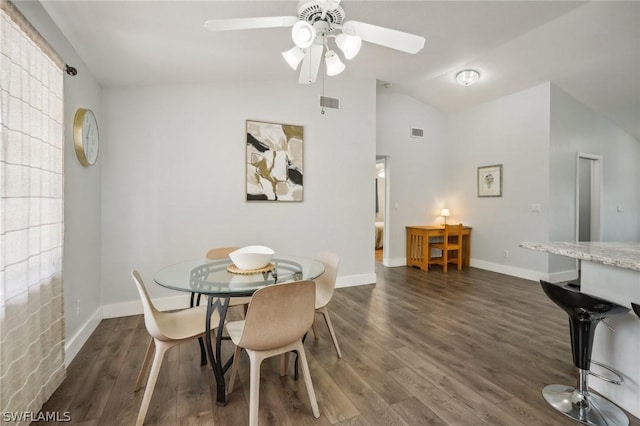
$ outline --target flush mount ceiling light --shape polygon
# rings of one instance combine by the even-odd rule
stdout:
[[[212,31],[222,31],[287,27],[292,27],[291,34],[295,47],[281,53],[288,64],[294,69],[300,68],[299,83],[307,85],[316,81],[323,56],[325,60],[327,75],[333,76],[343,71],[345,67],[337,52],[341,52],[347,60],[353,59],[359,52],[363,41],[413,54],[423,49],[425,41],[423,37],[387,28],[351,20],[345,22],[345,13],[340,4],[340,0],[299,0],[297,10],[297,16],[263,17],[209,20],[205,22],[205,27]],[[329,48],[328,43],[332,38],[338,49]]]
[[[463,86],[468,86],[476,83],[479,79],[480,75],[477,71],[473,70],[462,70],[456,76],[457,83]]]

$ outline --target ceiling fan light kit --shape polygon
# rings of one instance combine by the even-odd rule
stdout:
[[[222,31],[261,28],[292,27],[291,34],[295,47],[281,53],[285,60],[295,71],[302,62],[300,67],[299,84],[310,84],[316,81],[324,51],[327,75],[332,76],[340,74],[346,67],[334,50],[329,48],[328,42],[332,37],[336,45],[347,60],[353,59],[359,52],[363,41],[413,54],[423,49],[425,41],[424,37],[352,20],[344,22],[345,14],[340,4],[340,0],[302,0],[298,2],[297,16],[209,20],[205,22],[205,27],[211,31]]]
[[[290,65],[293,70],[297,70],[298,66],[305,56],[305,52],[297,46],[295,46],[290,49],[281,53],[287,63]]]
[[[359,52],[362,44],[362,38],[358,36],[354,35],[348,35],[343,32],[343,33],[336,36],[336,44],[341,51],[343,52],[345,59],[350,60],[354,58]]]
[[[329,50],[325,53],[326,71],[328,76],[334,76],[340,74],[345,68],[344,64],[333,50]]]
[[[315,28],[309,23],[305,21],[299,21],[292,27],[292,38],[296,46],[302,49],[305,49],[311,46],[311,44],[315,41],[317,34]]]

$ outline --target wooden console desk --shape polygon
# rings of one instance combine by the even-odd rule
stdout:
[[[407,266],[417,266],[423,270],[428,270],[428,255],[430,248],[430,239],[439,237],[442,238],[444,234],[444,226],[440,225],[432,225],[428,226],[406,226],[406,258]],[[463,226],[463,239],[462,243],[463,249],[462,257],[464,266],[469,266],[470,254],[470,249],[471,227]]]

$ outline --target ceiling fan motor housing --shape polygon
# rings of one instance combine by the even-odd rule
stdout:
[[[324,31],[327,33],[339,28],[343,23],[345,15],[344,10],[339,6],[337,1],[325,1],[327,8],[325,11],[321,5],[320,6],[321,1],[310,0],[304,1],[305,0],[299,2],[298,7],[298,17],[302,20],[308,22],[315,27],[319,25],[313,25],[317,22],[323,22],[328,25]]]

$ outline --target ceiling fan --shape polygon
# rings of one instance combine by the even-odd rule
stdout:
[[[299,84],[310,84],[316,81],[323,55],[325,59],[327,75],[333,76],[342,72],[346,68],[337,53],[329,47],[329,40],[333,38],[335,43],[347,60],[353,59],[359,51],[363,40],[372,43],[413,54],[419,52],[424,46],[425,38],[420,36],[353,20],[345,21],[345,13],[340,5],[340,0],[300,0],[297,9],[297,16],[262,17],[206,20],[205,27],[211,31],[221,31],[286,27],[291,27],[292,38],[295,45],[289,50],[282,52],[284,59],[295,70],[300,66]]]

